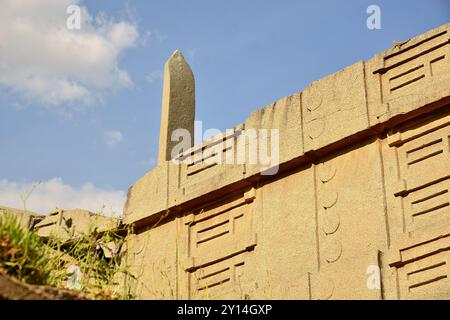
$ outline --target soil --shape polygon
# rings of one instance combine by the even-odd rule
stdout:
[[[45,286],[38,286],[26,284],[11,278],[0,272],[0,300],[87,300],[86,296],[77,292]]]

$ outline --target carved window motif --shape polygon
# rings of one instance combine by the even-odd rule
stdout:
[[[397,268],[397,274],[399,286],[399,294],[401,299],[434,298],[446,298],[450,289],[450,260],[450,234],[446,234],[434,239],[410,245],[401,246],[401,250],[396,250],[396,257],[390,261],[390,265]]]
[[[203,189],[209,180],[219,177],[224,170],[229,170],[238,163],[236,162],[238,143],[238,138],[242,131],[242,125],[234,128],[232,132],[225,132],[205,142],[199,146],[196,146],[186,152],[177,159],[182,161],[180,168],[180,174],[179,187],[185,189],[185,193],[194,193],[199,188]]]
[[[412,192],[404,197],[404,206],[406,222],[406,231],[413,231],[427,226],[431,224],[436,224],[442,221],[450,219],[450,192],[449,194],[450,186],[450,178],[430,185]]]
[[[405,49],[399,51],[388,55],[384,57],[384,67],[374,72],[381,74],[381,82],[383,101],[386,102],[396,99],[407,94],[413,94],[417,87],[427,82],[429,86],[433,78],[446,69],[442,66],[448,63],[448,32],[445,30],[421,41],[416,44],[408,46],[408,42],[404,44]]]
[[[191,298],[222,298],[226,297],[237,298],[241,298],[240,296],[241,276],[243,275],[245,264],[245,259],[246,251],[223,260],[216,261],[199,267],[189,275],[189,283]]]
[[[401,198],[405,224],[404,231],[409,232],[417,230],[427,226],[438,224],[445,220],[450,219],[450,149],[449,145],[450,137],[450,115],[441,118],[420,126],[402,128],[388,137],[389,145],[396,148],[399,176],[394,196]]]
[[[188,277],[188,298],[202,297],[204,298],[217,296],[217,294],[224,295],[239,292],[240,278],[244,271],[247,255],[256,247],[256,235],[253,225],[253,204],[256,192],[252,189],[236,200],[220,205],[202,209],[184,217],[183,221],[185,238],[184,242],[186,258],[184,268]]]
[[[399,211],[402,215],[403,227],[401,234],[394,234],[394,242],[389,254],[388,264],[396,270],[398,294],[399,299],[446,298],[450,289],[450,227],[449,223],[450,217],[450,116],[446,110],[446,114],[430,114],[420,123],[406,123],[388,135],[388,143],[392,148],[398,172],[392,181],[397,179],[394,194],[395,198],[399,200],[398,205]]]

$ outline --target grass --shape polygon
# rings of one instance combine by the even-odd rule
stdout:
[[[23,282],[36,285],[45,285],[60,288],[72,288],[84,293],[91,299],[133,299],[134,295],[129,287],[123,285],[128,277],[133,277],[126,266],[120,250],[124,240],[118,233],[111,231],[99,233],[94,225],[86,234],[78,234],[63,244],[56,239],[51,237],[44,242],[35,232],[29,230],[21,225],[15,216],[8,214],[0,214],[0,271]],[[73,230],[70,225],[66,225],[68,231]]]
[[[43,285],[49,284],[49,280],[51,276],[54,259],[51,258],[49,249],[36,234],[21,226],[16,217],[8,214],[4,214],[0,216],[0,269],[8,275],[30,284]]]

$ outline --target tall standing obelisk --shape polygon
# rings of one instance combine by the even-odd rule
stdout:
[[[177,129],[186,129],[190,134],[190,146],[193,146],[194,140],[195,101],[195,82],[192,70],[184,58],[180,51],[176,50],[167,61],[164,67],[164,74],[161,121],[158,160],[158,165],[164,164],[165,161],[171,160],[171,152],[173,148],[180,141],[172,141],[172,132]]]

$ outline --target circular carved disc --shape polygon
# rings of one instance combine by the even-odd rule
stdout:
[[[326,210],[323,212],[322,219],[322,230],[326,236],[327,235],[333,234],[339,229],[340,223],[340,218],[338,213],[337,213],[333,210]]]
[[[323,254],[325,259],[328,263],[332,263],[337,261],[340,257],[342,253],[342,245],[340,241],[338,240],[333,240],[329,242],[329,243],[325,248]]]
[[[309,129],[309,136],[311,139],[315,139],[321,136],[325,130],[325,121],[322,117],[318,117],[311,120],[308,125]]]
[[[326,191],[328,192],[324,192],[321,197],[321,204],[323,208],[327,209],[331,208],[337,203],[338,199],[338,192],[336,191]]]
[[[326,183],[332,180],[334,177],[336,173],[336,167],[332,164],[328,162],[329,163],[323,163],[318,166],[318,172],[320,180],[324,183]]]

